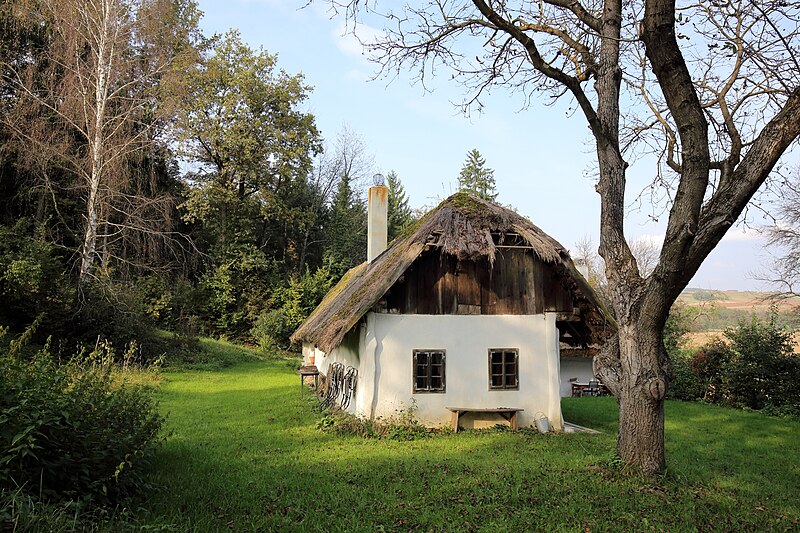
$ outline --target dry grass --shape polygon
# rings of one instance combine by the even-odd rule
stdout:
[[[706,344],[715,340],[724,338],[723,331],[721,330],[707,330],[709,331],[695,332],[690,332],[684,335],[685,347],[694,349],[699,348]],[[800,333],[794,333],[794,352],[800,355]]]

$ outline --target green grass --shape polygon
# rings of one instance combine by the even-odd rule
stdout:
[[[540,435],[530,431],[511,432],[498,430],[451,433],[409,442],[336,435],[317,430],[316,423],[321,417],[309,395],[301,392],[297,375],[282,361],[259,361],[239,364],[216,371],[166,372],[161,387],[161,407],[168,416],[169,436],[154,468],[155,482],[164,487],[135,512],[134,526],[182,531],[496,531],[551,530],[634,531],[659,530],[682,531],[780,530],[798,527],[800,474],[800,422],[696,404],[673,402],[667,403],[667,442],[669,473],[654,481],[626,477],[613,466],[616,408],[612,398],[564,399],[563,406],[567,420],[602,430],[603,434]]]

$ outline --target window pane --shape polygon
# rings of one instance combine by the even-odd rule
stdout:
[[[443,392],[445,389],[445,350],[413,350],[414,364],[414,392]]]
[[[502,387],[503,385],[503,376],[501,375],[494,375],[491,377],[491,381],[492,387]]]

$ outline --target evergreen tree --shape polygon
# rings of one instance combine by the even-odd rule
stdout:
[[[396,238],[399,233],[413,221],[413,217],[403,185],[397,175],[394,171],[390,171],[386,177],[388,190],[388,238],[389,242]]]
[[[345,270],[357,265],[366,260],[366,246],[367,218],[365,205],[355,194],[352,188],[350,175],[346,173],[341,176],[332,204],[330,220],[327,230],[327,240],[328,254]]]
[[[496,200],[497,194],[493,169],[486,167],[486,162],[477,149],[473,149],[468,152],[466,160],[459,174],[458,182],[460,191],[470,191],[482,198],[492,201]]]

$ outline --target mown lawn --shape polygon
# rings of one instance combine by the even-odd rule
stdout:
[[[183,531],[500,531],[559,530],[624,531],[665,530],[676,531],[799,530],[800,423],[697,404],[670,402],[667,407],[667,446],[670,471],[656,482],[623,476],[614,466],[616,410],[613,399],[566,399],[563,403],[567,420],[602,430],[603,434],[541,435],[530,432],[487,431],[451,433],[409,442],[336,435],[315,428],[322,415],[314,410],[312,397],[301,392],[297,375],[284,362],[251,362],[216,371],[190,371],[166,374],[160,388],[161,406],[168,417],[169,436],[155,466],[156,482],[163,487],[135,513],[135,525]]]

